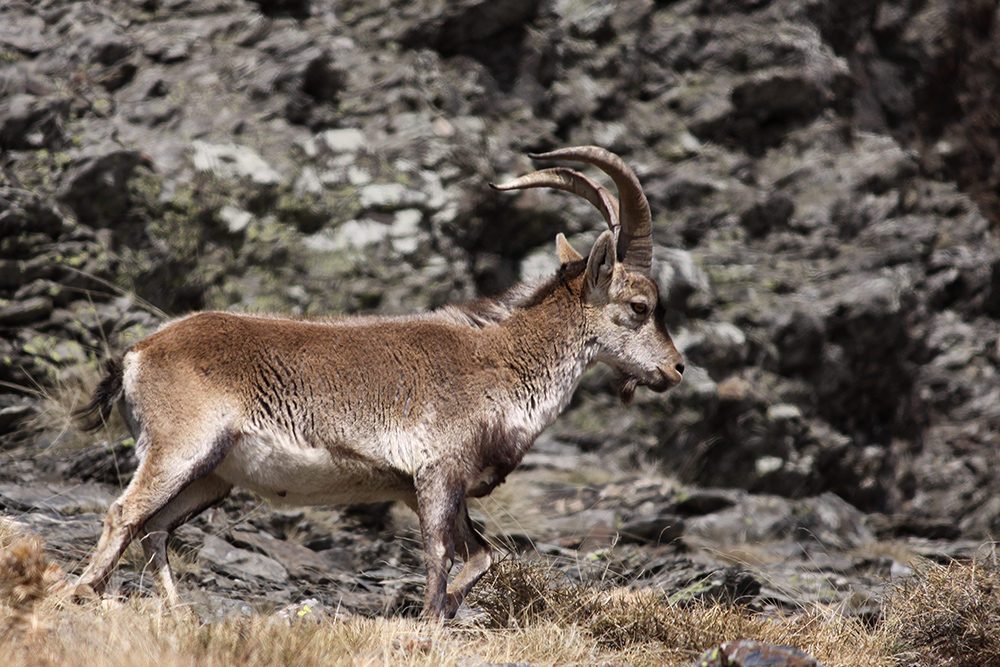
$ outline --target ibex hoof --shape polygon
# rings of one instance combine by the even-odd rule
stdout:
[[[82,604],[95,603],[101,600],[101,596],[97,592],[90,584],[78,583],[71,587],[70,594],[70,600],[77,604]]]

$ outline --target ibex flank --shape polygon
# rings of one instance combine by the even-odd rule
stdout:
[[[518,465],[538,435],[564,410],[588,366],[601,361],[617,371],[621,396],[627,402],[639,385],[661,393],[680,383],[684,364],[666,329],[657,285],[652,276],[651,210],[636,177],[618,156],[596,147],[574,147],[530,157],[540,160],[573,160],[597,166],[615,181],[619,198],[583,174],[567,168],[544,169],[493,187],[502,191],[546,186],[581,195],[602,213],[610,228],[599,236],[586,260],[558,235],[559,272],[544,282],[517,285],[501,296],[413,316],[300,319],[204,311],[172,321],[106,365],[108,372],[80,414],[95,430],[117,405],[134,437],[140,464],[130,484],[108,510],[101,538],[77,586],[101,593],[126,546],[138,536],[161,593],[174,605],[181,603],[167,559],[167,534],[192,517],[225,498],[236,484],[281,504],[324,505],[401,500],[418,513],[428,573],[422,615],[450,618],[492,562],[491,549],[469,518],[466,499],[488,495]],[[456,554],[465,562],[449,586],[447,579]]]

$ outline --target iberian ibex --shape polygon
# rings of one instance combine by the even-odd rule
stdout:
[[[488,495],[516,467],[540,432],[565,408],[587,367],[602,361],[618,372],[621,397],[628,401],[638,385],[664,392],[680,383],[684,364],[666,329],[657,284],[651,276],[651,211],[636,177],[618,156],[596,147],[577,147],[531,156],[541,160],[571,160],[594,164],[613,178],[621,200],[580,172],[564,168],[545,169],[493,187],[503,191],[546,186],[578,194],[596,206],[609,224],[584,260],[559,234],[556,245],[561,266],[555,276],[542,283],[517,285],[502,296],[409,317],[347,317],[316,320],[204,311],[172,321],[108,364],[108,372],[81,413],[95,429],[117,403],[134,438],[140,463],[129,485],[108,511],[102,536],[78,585],[101,592],[125,547],[138,536],[158,585],[172,605],[180,602],[165,553],[169,532],[226,496],[236,484],[276,502],[319,506],[400,499],[418,513],[428,571],[423,611],[426,617],[450,617],[491,563],[491,549],[469,519],[466,499]],[[447,579],[456,552],[465,562],[449,587]]]

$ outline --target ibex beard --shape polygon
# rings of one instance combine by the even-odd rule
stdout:
[[[159,589],[172,605],[181,604],[167,558],[167,537],[173,529],[226,497],[234,485],[248,488],[275,502],[320,506],[399,499],[417,512],[424,545],[427,576],[423,615],[450,618],[492,562],[491,549],[469,518],[466,499],[488,495],[518,465],[537,436],[564,410],[587,367],[601,361],[617,370],[621,397],[627,401],[639,385],[663,392],[680,383],[684,364],[666,329],[657,285],[651,276],[651,211],[635,175],[618,156],[596,147],[577,147],[531,156],[536,159],[579,161],[596,165],[615,180],[619,198],[583,174],[567,168],[544,169],[494,187],[499,190],[550,187],[582,195],[600,211],[609,225],[584,259],[559,234],[556,244],[561,267],[549,281],[515,287],[502,296],[409,317],[352,317],[312,320],[204,311],[170,322],[107,365],[107,374],[80,415],[97,429],[117,404],[134,438],[140,463],[129,485],[108,510],[101,538],[77,586],[101,593],[126,546],[138,537]],[[456,554],[465,562],[449,586],[448,576]]]

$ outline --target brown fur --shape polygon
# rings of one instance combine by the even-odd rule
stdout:
[[[324,504],[401,500],[418,511],[429,573],[423,612],[429,616],[450,616],[491,563],[490,549],[468,519],[466,498],[488,495],[519,463],[539,433],[565,408],[586,367],[601,360],[615,368],[622,379],[622,399],[628,399],[640,384],[661,392],[679,383],[684,366],[662,322],[656,283],[647,275],[630,270],[617,258],[615,234],[602,233],[585,261],[561,239],[557,252],[564,262],[556,276],[533,285],[519,285],[500,297],[410,317],[359,317],[313,320],[204,311],[174,321],[131,348],[110,370],[81,416],[103,419],[117,402],[136,440],[141,464],[128,488],[109,510],[101,540],[79,584],[102,590],[120,554],[134,537],[140,537],[158,584],[173,604],[179,601],[166,557],[166,534],[198,512],[226,497],[233,485],[245,486],[276,502]],[[449,587],[447,576],[456,553],[466,563]]]

